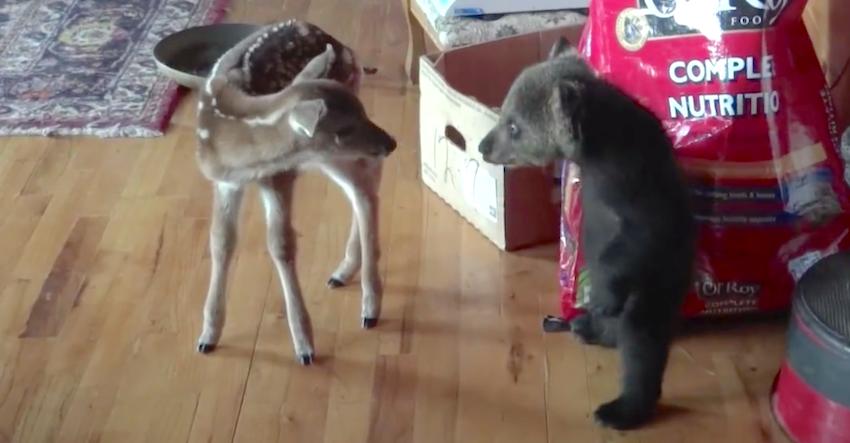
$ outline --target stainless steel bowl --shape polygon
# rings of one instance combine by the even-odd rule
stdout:
[[[262,27],[262,25],[238,23],[223,23],[189,28],[170,35],[161,40],[155,47],[153,51],[154,57],[160,72],[180,84],[189,88],[197,89],[203,84],[211,69],[220,56],[236,44]]]

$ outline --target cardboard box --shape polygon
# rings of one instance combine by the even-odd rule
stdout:
[[[421,171],[423,182],[501,249],[512,250],[557,240],[559,234],[560,192],[558,174],[561,168],[519,167],[505,167],[485,163],[478,151],[478,144],[499,119],[493,108],[500,106],[512,82],[525,67],[545,59],[552,44],[562,34],[574,43],[580,38],[581,26],[573,26],[517,36],[452,50],[439,54],[423,56],[420,60],[420,119]]]
[[[586,8],[589,4],[589,0],[526,0],[522,1],[512,0],[426,0],[432,3],[441,16],[471,16],[489,14],[502,14],[506,13]]]

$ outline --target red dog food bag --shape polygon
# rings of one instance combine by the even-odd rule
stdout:
[[[801,17],[805,0],[593,0],[579,50],[599,74],[638,99],[661,119],[673,141],[677,157],[691,184],[695,213],[700,226],[694,284],[683,308],[686,317],[768,311],[788,308],[794,283],[817,260],[850,246],[848,231],[848,196],[829,91]],[[564,210],[562,216],[561,269],[563,315],[569,319],[586,302],[592,284],[583,263],[580,233],[581,172],[569,164],[564,171]]]

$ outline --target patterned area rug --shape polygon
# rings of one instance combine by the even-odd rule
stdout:
[[[222,17],[228,0],[0,0],[0,131],[0,135],[90,135],[102,137],[146,137],[162,135],[179,98],[176,84],[159,75],[152,54],[152,49],[161,38],[188,27],[216,22]]]

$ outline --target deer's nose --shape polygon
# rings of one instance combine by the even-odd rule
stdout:
[[[386,145],[386,149],[387,153],[388,154],[392,153],[396,148],[397,147],[397,143],[395,139],[391,136],[388,136],[388,140]]]

